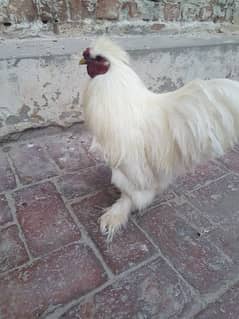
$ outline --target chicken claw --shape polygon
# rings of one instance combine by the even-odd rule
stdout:
[[[128,215],[116,210],[112,207],[104,214],[100,217],[100,229],[102,234],[107,236],[107,242],[111,242],[115,234],[123,227],[127,224],[128,219]]]

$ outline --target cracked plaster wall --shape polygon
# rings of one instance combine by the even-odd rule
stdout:
[[[0,136],[25,129],[31,127],[45,126],[51,124],[56,124],[66,126],[72,123],[80,120],[81,116],[79,86],[76,84],[81,82],[82,76],[79,72],[78,61],[70,56],[51,56],[53,57],[31,58],[19,58],[0,61]]]

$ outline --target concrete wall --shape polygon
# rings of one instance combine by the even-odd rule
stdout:
[[[179,31],[179,22],[181,31],[183,25],[188,24],[199,27],[203,23],[204,27],[211,22],[210,28],[217,27],[221,23],[239,24],[239,0],[129,0],[0,0],[0,31],[3,36],[24,36],[32,34],[36,35],[52,32],[63,34],[67,33],[72,34],[88,34],[105,32],[118,33],[136,33],[149,32],[158,33],[167,30]]]
[[[85,69],[78,66],[80,52],[89,45],[92,36],[107,33],[116,38],[133,55],[132,64],[150,89],[161,92],[174,89],[195,78],[229,77],[239,79],[238,53],[239,39],[239,0],[49,0],[0,0],[0,140],[12,134],[28,128],[45,126],[54,124],[66,126],[83,119],[80,103],[84,82],[87,78]]]
[[[87,38],[67,38],[57,39],[46,39],[10,40],[0,43],[0,140],[12,133],[21,131],[27,128],[47,126],[54,124],[66,126],[82,120],[80,101],[84,84],[88,77],[86,73],[85,67],[78,65],[80,54],[85,47],[89,46],[91,39]],[[133,67],[143,79],[149,88],[157,92],[172,90],[195,78],[200,78],[204,79],[218,77],[239,79],[239,65],[238,61],[239,47],[239,36],[229,37],[220,34],[214,37],[196,38],[186,37],[151,36],[153,35],[124,37],[117,38],[118,42],[128,49],[133,58],[132,63]]]

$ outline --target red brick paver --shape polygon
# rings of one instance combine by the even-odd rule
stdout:
[[[55,136],[47,141],[46,148],[50,156],[56,163],[60,168],[65,170],[70,171],[76,170],[93,166],[94,162],[89,156],[84,149],[81,142],[77,137],[73,135],[67,136]]]
[[[199,233],[203,233],[207,232],[214,227],[207,217],[202,214],[198,209],[187,202],[181,203],[177,203],[172,202],[170,206],[174,207],[176,213],[178,217],[182,218],[188,223],[194,227]]]
[[[28,257],[22,241],[19,235],[19,233],[18,229],[16,225],[12,225],[7,228],[3,229],[0,233],[0,272],[9,270],[24,263],[24,262],[28,261]]]
[[[239,200],[239,179],[237,175],[229,175],[224,177],[216,182],[214,182],[209,185],[191,193],[188,197],[194,205],[198,207],[209,219],[217,223],[223,224],[224,223],[229,223],[229,219],[232,224],[234,218],[237,220],[239,209],[238,198]]]
[[[96,167],[90,168],[86,170],[81,171],[77,173],[68,174],[61,177],[58,182],[63,195],[68,199],[72,199],[93,193],[100,190],[104,187],[109,186],[110,182],[111,174],[109,169],[104,166],[98,166]]]
[[[104,212],[104,208],[105,208],[111,205],[115,197],[110,192],[104,191],[81,201],[77,204],[73,204],[73,209],[80,222],[84,225],[88,233],[94,241],[107,264],[115,274],[128,269],[152,255],[155,250],[140,230],[130,221],[126,229],[116,236],[114,241],[109,244],[106,243],[105,238],[100,234],[98,219]]]
[[[102,284],[106,280],[106,276],[103,271],[98,261],[89,249],[85,246],[77,244],[73,244],[57,251],[53,253],[44,259],[38,260],[31,265],[20,270],[12,272],[0,280],[0,291],[4,292],[0,298],[0,311],[3,319],[24,318],[34,319],[39,317],[41,313],[51,306],[69,301],[73,298],[78,297]]]
[[[72,319],[76,318],[89,319],[132,319],[137,318],[164,319],[237,319],[239,315],[238,311],[239,259],[238,231],[239,227],[239,176],[238,172],[239,152],[238,146],[224,157],[198,167],[192,172],[174,182],[163,194],[159,195],[148,209],[133,214],[126,228],[116,235],[112,243],[107,244],[99,229],[98,219],[111,204],[119,197],[119,192],[110,184],[111,170],[104,165],[98,151],[90,151],[91,137],[83,125],[78,125],[62,132],[46,129],[39,134],[27,133],[19,140],[0,147],[0,319],[44,319],[59,318]]]
[[[232,226],[232,224],[228,225],[223,225],[223,227],[218,227],[213,229],[206,234],[206,238],[210,241],[214,242],[222,251],[232,259],[235,264],[239,265],[239,233],[238,229],[239,221],[239,213],[238,215],[238,220],[236,223],[234,219],[234,222]]]
[[[239,168],[238,153],[239,155],[238,151],[234,150],[231,150],[233,151],[230,151],[222,158],[220,160],[226,167],[228,169],[236,173],[239,173]]]
[[[206,310],[202,311],[199,315],[194,318],[197,319],[234,319],[239,318],[239,285],[237,285],[228,290],[219,300],[214,303],[210,304]]]
[[[73,319],[80,318],[85,319],[92,318],[97,319],[101,318],[108,319],[117,318],[121,319],[126,318],[176,318],[177,314],[179,317],[189,305],[192,300],[191,292],[188,288],[168,266],[160,259],[159,259],[132,273],[101,291],[89,300],[72,309],[63,315],[60,319]]]
[[[196,167],[194,171],[183,176],[179,178],[175,187],[175,191],[180,190],[188,192],[190,192],[204,185],[213,180],[217,179],[226,174],[227,171],[214,162],[209,162],[209,163]]]
[[[80,233],[68,212],[54,185],[50,183],[45,183],[18,191],[15,195],[16,205],[16,214],[23,231],[31,253],[35,256],[41,255],[60,247],[65,244],[67,244],[80,238]]]
[[[202,292],[202,293],[210,291],[216,288],[222,279],[223,280],[230,269],[230,265],[223,255],[219,252],[207,241],[202,237],[198,236],[198,232],[185,223],[182,219],[178,218],[174,209],[166,205],[164,205],[147,212],[143,217],[139,218],[139,224],[153,239],[158,245],[163,254],[170,260],[175,267],[194,287]]]
[[[13,161],[14,165],[16,169],[21,183],[23,184],[27,184],[51,177],[57,175],[57,170],[56,168],[49,159],[43,149],[37,144],[33,142],[28,142],[30,143],[21,144],[15,147],[11,150],[10,155]]]

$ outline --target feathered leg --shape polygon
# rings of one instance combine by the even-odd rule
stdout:
[[[152,190],[145,190],[141,191],[137,190],[122,172],[118,169],[112,169],[112,182],[122,193],[120,199],[109,208],[106,213],[101,216],[100,220],[100,224],[101,232],[107,236],[107,241],[111,241],[115,233],[127,224],[128,219],[131,212],[137,209],[139,210],[143,209],[149,205],[153,200],[156,193]]]

